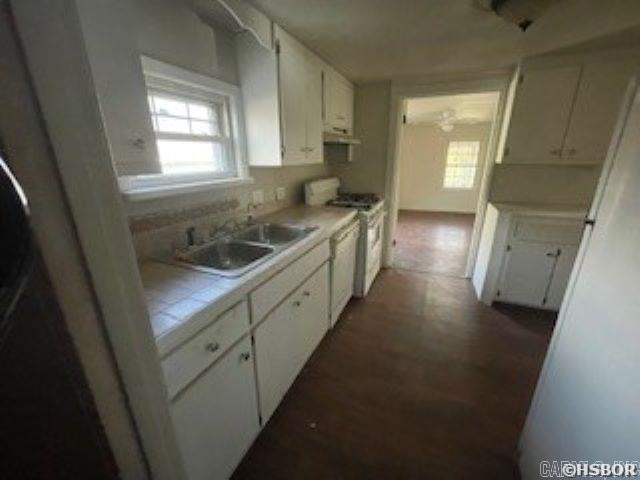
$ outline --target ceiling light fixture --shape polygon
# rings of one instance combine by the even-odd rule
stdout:
[[[526,31],[531,25],[535,21],[543,15],[553,4],[557,3],[562,0],[472,0],[474,6],[485,11],[491,11],[506,21],[516,24],[522,31]]]

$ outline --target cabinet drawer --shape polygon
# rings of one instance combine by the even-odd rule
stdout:
[[[582,222],[578,220],[572,221],[554,221],[546,219],[522,218],[515,220],[512,236],[514,240],[526,242],[552,243],[573,245],[580,242],[583,227]]]
[[[313,271],[330,257],[329,241],[324,241],[263,284],[251,293],[251,301],[252,317],[253,323],[258,322],[284,298],[291,292]]]
[[[173,352],[162,361],[162,366],[170,397],[172,397],[182,389],[207,367],[217,359],[249,329],[249,316],[247,302],[243,301],[216,319],[212,324],[205,328]]]

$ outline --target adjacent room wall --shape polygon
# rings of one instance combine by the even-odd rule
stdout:
[[[409,124],[403,128],[401,144],[401,155],[399,161],[399,209],[404,210],[436,211],[449,212],[474,213],[476,210],[482,176],[486,159],[486,150],[491,128],[491,122],[472,125],[456,125],[452,132],[443,132],[438,126],[427,124]],[[447,189],[442,186],[445,169],[449,141],[480,141],[479,163],[473,188],[469,190]]]
[[[390,82],[384,82],[359,85],[355,87],[354,135],[363,143],[356,147],[354,153],[354,161],[350,163],[340,163],[332,164],[332,173],[340,177],[342,181],[342,190],[350,192],[371,193],[384,194],[387,163],[387,148],[389,129],[390,100],[391,86]]]

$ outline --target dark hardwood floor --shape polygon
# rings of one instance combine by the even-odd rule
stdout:
[[[366,299],[351,301],[338,324],[324,339],[235,473],[236,479],[518,479],[515,461],[516,446],[554,323],[555,314],[507,306],[491,308],[477,302],[468,280],[442,275],[432,275],[402,270],[384,270],[379,276]]]
[[[394,252],[394,267],[428,273],[435,273],[458,276],[464,276],[475,215],[471,214],[458,213],[413,211],[399,210],[395,239],[397,243]]]

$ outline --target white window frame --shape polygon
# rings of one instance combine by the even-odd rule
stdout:
[[[442,178],[442,182],[441,185],[444,190],[463,191],[469,191],[474,189],[477,183],[478,173],[480,166],[480,159],[482,147],[480,140],[459,140],[455,139],[449,141],[447,145],[447,151],[445,161],[445,166]],[[474,172],[473,181],[469,187],[447,186],[445,182],[447,177],[447,169],[449,166],[449,153],[452,143],[475,143],[478,147],[475,165],[473,166]],[[472,167],[470,166],[461,165],[470,168]]]
[[[235,175],[226,177],[215,174],[200,173],[176,174],[157,174],[122,176],[118,179],[121,190],[127,200],[143,200],[179,194],[224,188],[251,183],[254,181],[249,176],[246,151],[246,140],[242,115],[241,91],[237,86],[147,57],[142,55],[141,61],[147,89],[203,99],[225,104],[231,142],[230,148],[235,164]],[[154,140],[157,135],[154,130]]]

